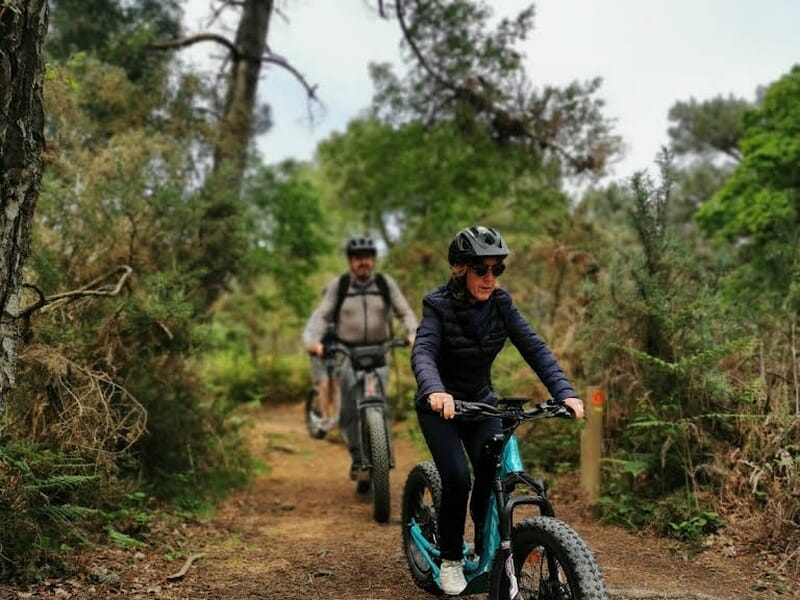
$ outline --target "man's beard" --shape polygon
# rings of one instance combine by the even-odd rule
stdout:
[[[360,268],[356,270],[355,275],[356,280],[360,283],[364,283],[370,279],[372,273],[371,269]]]

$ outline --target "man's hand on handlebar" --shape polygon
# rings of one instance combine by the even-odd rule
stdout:
[[[451,394],[444,392],[434,392],[429,395],[428,399],[431,409],[436,412],[441,414],[444,419],[452,419],[455,414],[455,400]]]
[[[324,346],[320,341],[310,343],[307,348],[309,354],[315,356],[322,357],[324,352]]]

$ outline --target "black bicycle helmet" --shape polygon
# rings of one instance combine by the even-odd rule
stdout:
[[[374,240],[367,236],[357,236],[349,240],[346,246],[346,252],[348,259],[355,255],[368,253],[377,256],[377,249]]]
[[[462,230],[456,235],[450,244],[448,252],[448,260],[451,265],[460,264],[468,264],[480,261],[483,257],[494,257],[501,258],[509,255],[509,248],[499,233],[495,229],[482,226],[474,226]]]

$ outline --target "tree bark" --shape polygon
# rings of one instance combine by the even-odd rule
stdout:
[[[43,167],[44,133],[43,83],[44,69],[43,46],[48,24],[48,0],[7,0],[0,5],[0,400],[4,397],[15,381],[16,350],[19,334],[17,319],[24,263],[30,250],[31,227],[35,205],[38,197]]]
[[[201,238],[202,250],[199,262],[205,270],[202,285],[205,309],[210,312],[215,301],[226,288],[229,280],[236,273],[242,252],[237,224],[242,212],[240,194],[248,157],[248,148],[253,136],[253,124],[258,84],[267,51],[267,38],[274,0],[245,0],[240,3],[241,14],[234,43],[233,63],[226,93],[226,103],[214,153],[213,177],[206,191],[210,201],[205,213]]]
[[[251,140],[257,89],[267,45],[266,41],[273,7],[273,0],[246,0],[242,5],[242,11],[234,43],[238,54],[234,57],[224,116],[221,125],[219,142],[215,150],[215,169],[219,170],[229,162],[233,164],[233,176],[240,185],[246,164],[248,146]]]

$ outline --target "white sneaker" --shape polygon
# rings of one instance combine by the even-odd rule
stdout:
[[[443,560],[441,564],[440,575],[441,587],[445,594],[450,595],[458,595],[462,593],[467,586],[467,582],[464,576],[463,567],[463,560],[452,561],[448,560]]]

